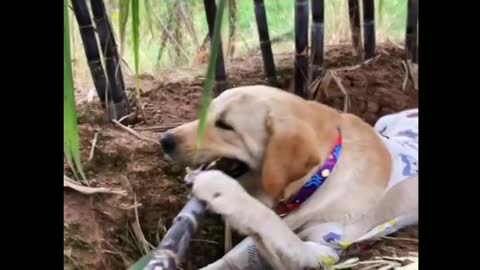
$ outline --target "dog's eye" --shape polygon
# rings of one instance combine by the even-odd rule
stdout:
[[[216,119],[215,126],[222,129],[229,130],[233,131],[234,129],[231,125],[227,124],[224,120],[220,119],[218,119],[217,121]]]

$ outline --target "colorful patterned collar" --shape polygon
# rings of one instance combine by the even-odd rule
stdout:
[[[341,152],[342,148],[342,136],[339,128],[339,135],[337,136],[335,144],[327,160],[316,172],[299,191],[296,196],[292,197],[289,201],[285,200],[280,201],[278,205],[273,210],[281,217],[288,215],[292,211],[298,208],[323,184],[334,168],[337,162]]]

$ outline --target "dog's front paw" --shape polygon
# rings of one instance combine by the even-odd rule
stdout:
[[[220,171],[216,170],[212,170],[208,171],[204,171],[197,174],[193,183],[193,187],[192,192],[195,197],[206,202],[210,210],[218,214],[229,216],[236,212],[237,209],[242,206],[242,201],[241,197],[243,197],[245,192],[242,186],[234,179]]]
[[[339,261],[339,257],[337,252],[333,248],[324,245],[309,241],[304,242],[304,244],[307,248],[306,250],[309,256],[305,256],[307,257],[309,262],[306,264],[310,267],[313,267],[313,269],[318,269],[320,266],[324,269],[328,269]]]

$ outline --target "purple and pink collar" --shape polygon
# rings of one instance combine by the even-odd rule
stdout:
[[[274,210],[280,217],[284,217],[301,206],[318,188],[322,186],[327,178],[333,170],[337,162],[341,152],[342,148],[342,136],[339,128],[339,133],[336,139],[335,144],[333,148],[330,153],[329,157],[326,161],[306,183],[295,196],[288,200],[283,200],[278,203]]]

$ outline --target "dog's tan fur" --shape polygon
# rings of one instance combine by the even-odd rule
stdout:
[[[326,256],[336,256],[329,248],[320,244],[318,240],[324,232],[322,224],[333,222],[343,224],[348,238],[355,239],[380,222],[384,222],[396,215],[416,209],[417,203],[415,199],[405,202],[400,200],[409,194],[416,194],[417,176],[384,194],[392,171],[392,162],[390,153],[372,127],[354,115],[341,113],[329,107],[313,101],[307,101],[286,92],[266,86],[251,86],[229,89],[214,100],[208,116],[205,140],[202,149],[196,149],[198,122],[194,121],[169,131],[176,138],[177,150],[170,157],[189,164],[207,162],[219,157],[231,157],[244,161],[252,170],[237,181],[219,172],[205,172],[195,182],[193,190],[194,195],[207,201],[212,210],[224,216],[233,228],[251,236],[257,247],[275,269],[301,269],[305,267],[318,268],[323,264],[319,258]],[[338,134],[339,127],[343,137],[343,149],[337,165],[323,186],[297,210],[281,220],[271,209],[279,200],[292,197],[327,158]],[[220,119],[232,126],[234,131],[223,130],[214,125]],[[208,267],[212,269],[221,269],[220,261]]]

